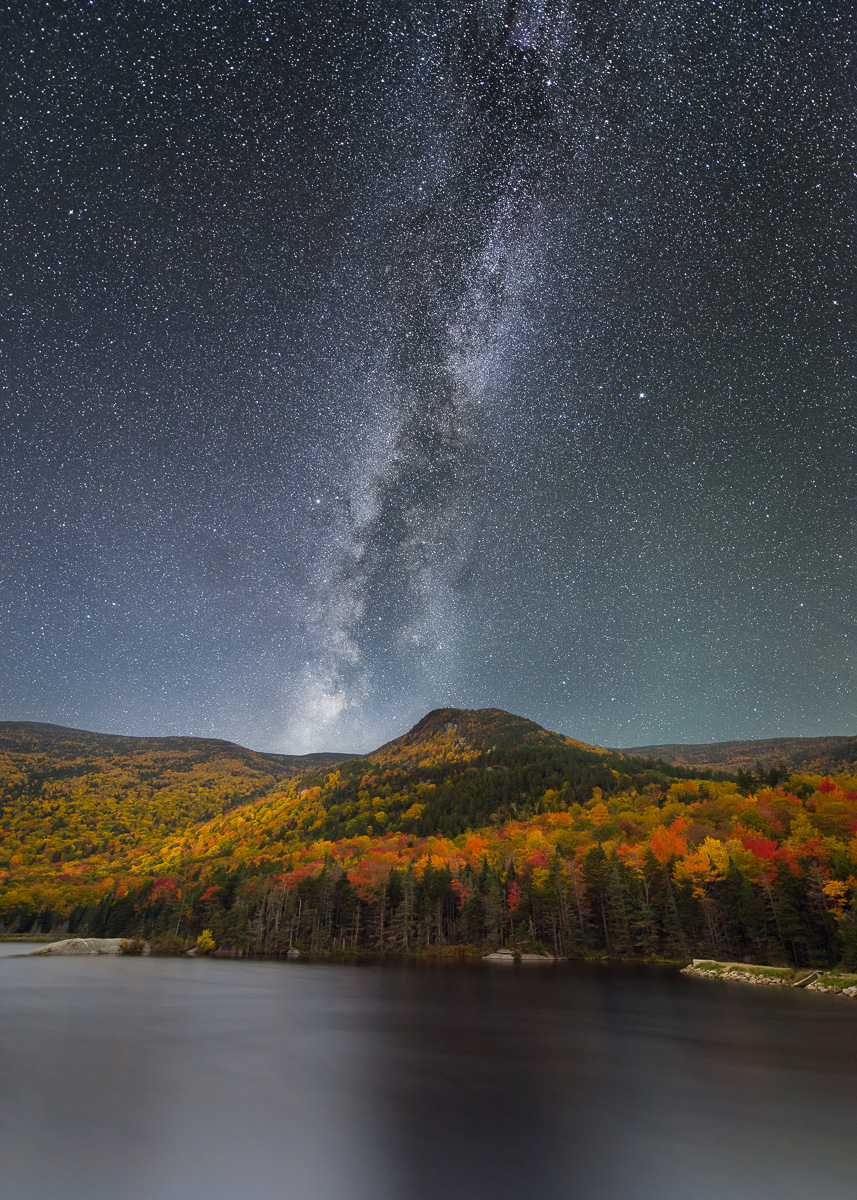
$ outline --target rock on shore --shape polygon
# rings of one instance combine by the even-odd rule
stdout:
[[[552,963],[557,961],[555,957],[549,954],[529,953],[516,953],[509,949],[503,948],[482,957],[487,962],[522,963]]]
[[[122,944],[128,940],[124,938],[70,938],[42,946],[35,950],[29,952],[29,956],[58,955],[73,956],[86,955],[93,956],[118,954]]]

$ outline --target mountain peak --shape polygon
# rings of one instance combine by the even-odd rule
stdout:
[[[601,747],[593,746],[548,730],[530,720],[496,708],[473,710],[453,708],[438,708],[428,713],[405,734],[383,745],[369,755],[371,759],[389,762],[416,764],[424,760],[441,761],[468,760],[497,745],[557,745],[601,752]]]

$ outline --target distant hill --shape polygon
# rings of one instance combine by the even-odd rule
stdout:
[[[96,733],[36,722],[0,722],[0,843],[13,855],[16,849],[26,857],[38,846],[35,860],[60,862],[124,854],[263,795],[310,770],[330,767],[351,757],[346,754],[324,753],[295,756],[259,753],[222,740],[187,737],[150,738]]]
[[[123,760],[128,764],[143,754],[149,771],[153,755],[163,768],[181,771],[203,763],[234,764],[280,778],[288,778],[353,757],[349,753],[323,752],[300,755],[287,755],[252,751],[228,741],[187,736],[146,737],[97,733],[47,723],[0,721],[0,755],[48,755],[56,762],[80,762],[88,758]]]
[[[668,744],[632,747],[621,751],[625,755],[659,759],[671,764],[707,771],[720,771],[735,774],[738,770],[751,771],[759,764],[766,768],[782,765],[792,773],[805,772],[828,774],[840,772],[849,768],[857,762],[857,737],[843,736],[829,736],[815,738],[793,737],[753,740],[739,740],[705,744]]]

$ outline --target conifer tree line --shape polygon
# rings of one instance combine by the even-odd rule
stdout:
[[[529,851],[492,864],[490,837],[468,839],[490,843],[480,862],[449,864],[436,853],[423,862],[391,867],[380,857],[372,867],[371,847],[351,872],[331,856],[318,865],[287,863],[288,870],[222,867],[190,884],[176,876],[160,878],[71,913],[68,929],[96,936],[136,935],[169,952],[191,945],[204,928],[227,953],[282,955],[293,947],[310,953],[471,951],[506,946],[572,957],[602,956],[681,959],[699,957],[857,969],[857,906],[853,849],[841,843],[838,879],[832,870],[833,840],[813,835],[802,845],[782,846],[760,836],[728,841],[705,838],[695,850],[688,844],[686,825],[674,820],[632,857],[610,838],[573,853],[529,835]],[[589,809],[602,818],[603,799]]]

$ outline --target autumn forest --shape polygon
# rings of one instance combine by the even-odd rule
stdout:
[[[130,950],[147,940],[155,951],[179,953],[194,945],[219,954],[388,953],[467,955],[502,946],[566,956],[682,959],[700,957],[857,969],[857,781],[853,738],[788,761],[716,772],[587,745],[498,710],[432,712],[408,733],[365,757],[261,755],[227,743],[188,738],[126,738],[24,723],[0,725],[0,933],[127,937]]]

